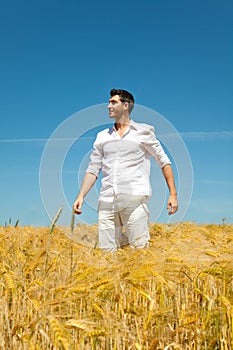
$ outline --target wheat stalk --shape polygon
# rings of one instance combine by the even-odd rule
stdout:
[[[51,241],[51,235],[55,227],[55,225],[59,218],[62,212],[62,208],[59,208],[58,212],[57,213],[53,219],[49,228],[49,232],[47,244],[47,250],[45,264],[45,274],[47,273],[47,269],[48,263],[49,253]]]

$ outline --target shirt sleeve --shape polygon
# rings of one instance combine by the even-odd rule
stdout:
[[[143,145],[147,151],[156,161],[160,167],[161,168],[168,164],[172,164],[169,158],[165,152],[160,142],[156,137],[153,126],[149,126],[149,128],[143,132],[145,137],[144,138]]]
[[[98,134],[97,137],[94,143],[93,147],[93,151],[92,151],[89,164],[86,170],[86,172],[92,173],[93,174],[98,178],[100,171],[102,167],[102,159],[103,155],[102,146],[99,139]]]

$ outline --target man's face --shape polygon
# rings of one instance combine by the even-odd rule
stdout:
[[[114,95],[116,96],[112,96],[109,100],[108,108],[109,112],[109,117],[115,119],[116,119],[122,116],[125,110],[125,104],[120,101],[120,99],[119,95]]]

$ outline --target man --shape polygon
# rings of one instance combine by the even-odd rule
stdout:
[[[101,170],[102,172],[102,185],[100,193],[98,208],[99,247],[108,251],[114,251],[126,243],[125,238],[131,247],[136,248],[142,248],[149,246],[149,221],[148,200],[151,194],[151,190],[149,178],[150,174],[150,160],[151,156],[156,160],[161,169],[170,193],[167,205],[168,215],[174,214],[178,208],[177,196],[173,173],[168,156],[165,153],[160,143],[155,136],[153,127],[149,125],[135,122],[130,118],[130,114],[134,106],[134,97],[128,91],[112,89],[110,92],[110,97],[108,107],[109,113],[109,117],[115,121],[113,126],[98,133],[94,145],[94,149],[78,196],[73,205],[74,214],[82,214],[81,210],[84,198],[95,183]],[[124,226],[125,233],[121,232]]]

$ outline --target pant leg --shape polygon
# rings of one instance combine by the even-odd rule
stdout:
[[[147,196],[136,196],[131,198],[131,199],[121,212],[119,212],[122,223],[125,227],[129,243],[132,248],[143,248],[149,246],[149,241],[150,237],[149,232],[149,212],[147,202]]]
[[[119,213],[115,209],[114,204],[110,203],[106,203],[100,202],[98,210],[98,224],[99,244],[99,248],[112,252],[116,250],[121,246],[122,236],[122,231],[123,227],[120,218]]]

